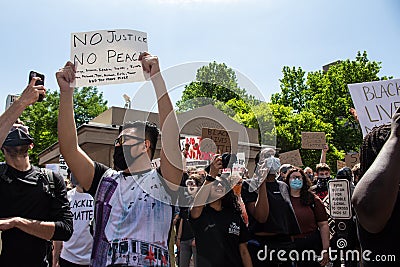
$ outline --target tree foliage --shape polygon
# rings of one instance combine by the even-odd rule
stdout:
[[[42,102],[38,102],[28,107],[23,113],[21,119],[29,128],[30,133],[33,137],[35,146],[30,154],[30,158],[33,164],[38,164],[38,154],[53,144],[57,142],[58,138],[57,127],[59,100],[59,92],[55,91],[47,90],[46,95],[46,99]],[[103,94],[95,87],[84,87],[80,89],[76,88],[74,91],[74,106],[75,120],[77,127],[92,119],[107,109],[107,101],[103,99]]]

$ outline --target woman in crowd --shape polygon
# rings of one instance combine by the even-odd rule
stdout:
[[[328,217],[323,204],[319,197],[309,191],[311,183],[302,169],[295,167],[288,172],[286,182],[290,188],[290,199],[296,215],[296,217],[300,227],[301,233],[294,236],[295,245],[300,257],[297,263],[297,267],[314,266],[324,266],[328,263],[329,259],[328,251],[329,247],[329,232]],[[315,259],[311,259],[301,258],[303,250],[313,250],[321,262],[320,263]],[[320,254],[323,248],[324,253]]]
[[[247,228],[242,218],[240,207],[228,181],[224,178],[216,176],[222,168],[221,157],[216,157],[210,167],[210,175],[206,175],[206,180],[196,196],[195,201],[190,213],[190,220],[195,236],[197,251],[197,261],[196,266],[207,267],[228,267],[242,266],[247,267],[252,266],[251,259],[247,248],[248,234]]]

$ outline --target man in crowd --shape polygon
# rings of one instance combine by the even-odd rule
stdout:
[[[60,149],[69,167],[84,190],[96,197],[95,202],[95,226],[91,265],[96,267],[121,265],[119,266],[158,265],[168,266],[168,235],[171,226],[173,210],[171,204],[176,202],[172,200],[173,191],[177,190],[182,177],[182,159],[179,144],[179,130],[172,104],[166,89],[165,83],[160,73],[158,58],[147,53],[142,53],[139,58],[144,71],[150,74],[158,101],[159,120],[162,131],[162,142],[160,156],[160,169],[151,169],[151,160],[154,155],[159,132],[155,124],[147,122],[124,123],[115,142],[113,161],[116,167],[122,171],[118,172],[92,160],[78,145],[73,109],[73,88],[69,87],[75,78],[75,66],[69,61],[56,75],[60,90],[60,104],[58,128]]]
[[[26,108],[37,101],[40,94],[45,95],[45,89],[43,85],[35,86],[35,82],[40,78],[33,78],[21,95],[0,117],[0,137],[1,149],[5,158],[5,164],[0,164],[0,224],[2,247],[0,258],[0,266],[13,266],[26,267],[30,266],[45,267],[49,264],[48,260],[51,253],[51,244],[49,240],[68,240],[72,234],[72,216],[66,196],[66,188],[62,177],[57,174],[31,165],[28,152],[33,147],[34,141],[25,125],[15,123]]]

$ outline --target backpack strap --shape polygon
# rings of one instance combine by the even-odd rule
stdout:
[[[46,180],[46,182],[48,185],[48,190],[47,190],[50,195],[54,197],[55,195],[55,186],[53,172],[52,170],[45,168],[40,168],[40,172],[42,177]]]

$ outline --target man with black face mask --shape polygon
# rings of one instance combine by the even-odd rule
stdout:
[[[50,244],[49,240],[68,240],[72,234],[72,215],[66,195],[66,188],[62,177],[31,165],[29,159],[28,150],[32,148],[34,140],[29,133],[28,127],[16,120],[28,106],[36,102],[40,94],[44,94],[46,89],[42,86],[34,86],[37,78],[33,78],[31,82],[16,101],[0,116],[0,139],[1,149],[5,158],[5,163],[0,164],[0,225],[2,248],[0,255],[0,266],[34,266],[45,267],[49,266]]]
[[[316,165],[317,181],[316,186],[313,187],[314,191],[319,197],[322,201],[328,194],[328,181],[330,180],[330,176],[331,170],[328,164],[324,163],[320,163]]]
[[[160,168],[156,170],[151,168],[151,160],[154,155],[159,132],[154,124],[147,122],[125,123],[120,129],[120,133],[115,141],[114,164],[117,171],[91,160],[88,156],[78,145],[73,109],[73,88],[69,86],[75,80],[75,66],[69,61],[56,75],[60,90],[60,103],[58,128],[60,149],[66,162],[84,190],[95,197],[95,217],[94,240],[91,261],[91,266],[101,267],[106,266],[149,266],[157,265],[169,266],[168,243],[168,234],[171,226],[173,210],[172,205],[173,191],[177,190],[182,177],[182,158],[179,146],[179,130],[175,113],[159,68],[158,58],[147,53],[142,53],[139,58],[144,71],[150,74],[158,101],[159,120],[162,131],[162,141],[160,157]]]

